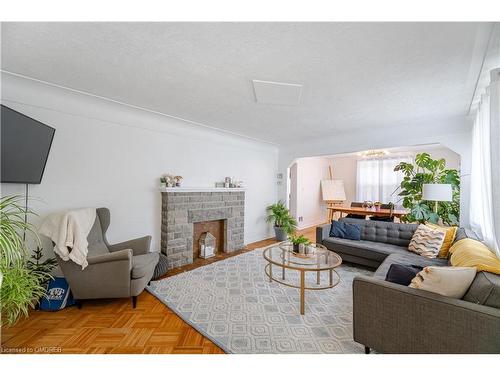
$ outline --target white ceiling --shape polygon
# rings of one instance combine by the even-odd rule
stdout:
[[[2,23],[2,69],[8,71],[197,122],[250,137],[276,143],[300,139],[330,136],[342,132],[356,131],[376,127],[394,127],[428,121],[448,121],[466,116],[480,68],[478,45],[479,30],[486,25],[475,23]],[[299,105],[289,106],[257,103],[251,80],[265,80],[303,85]]]

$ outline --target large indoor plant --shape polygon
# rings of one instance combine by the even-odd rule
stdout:
[[[1,325],[13,325],[22,315],[28,316],[29,308],[33,308],[45,293],[44,285],[50,276],[47,272],[30,266],[29,252],[26,245],[25,234],[34,238],[36,242],[40,242],[33,226],[25,220],[25,215],[31,215],[31,211],[26,212],[22,205],[23,196],[7,196],[0,198],[0,277],[1,281],[0,296],[0,303]]]
[[[284,241],[287,239],[287,235],[293,234],[297,226],[297,222],[290,214],[284,202],[280,200],[277,203],[270,205],[266,208],[268,215],[266,219],[267,222],[272,222],[274,225],[275,234],[278,241]]]
[[[405,222],[418,222],[423,223],[427,221],[437,223],[441,220],[444,224],[451,225],[458,225],[459,221],[460,201],[460,177],[457,169],[447,169],[445,159],[432,159],[428,153],[420,153],[415,156],[414,164],[405,162],[402,162],[395,167],[394,171],[401,171],[404,176],[400,186],[400,191],[398,195],[402,197],[402,205],[411,212],[401,218]],[[422,190],[423,184],[434,184],[432,183],[450,184],[452,187],[452,202],[437,202],[437,213],[434,208],[436,202],[422,200]]]

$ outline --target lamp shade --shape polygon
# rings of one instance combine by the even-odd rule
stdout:
[[[452,184],[423,184],[422,199],[432,201],[452,201]]]
[[[324,201],[345,201],[346,197],[343,180],[322,180],[321,183],[322,192],[322,196]]]

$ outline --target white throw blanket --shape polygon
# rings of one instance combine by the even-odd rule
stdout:
[[[60,256],[65,261],[71,260],[77,264],[82,266],[82,271],[88,264],[87,260],[88,246],[87,237],[96,219],[96,208],[83,208],[51,214],[44,219],[39,228],[39,233],[48,237],[55,243],[54,252]]]

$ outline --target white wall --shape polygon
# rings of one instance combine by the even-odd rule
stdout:
[[[356,200],[356,189],[357,167],[357,158],[354,156],[349,156],[341,157],[340,156],[328,160],[332,168],[333,174],[333,179],[338,179],[343,180],[346,196],[346,200],[345,204],[349,206],[351,202]]]
[[[158,191],[159,175],[169,172],[184,176],[183,186],[212,187],[226,176],[232,176],[243,181],[246,188],[245,219],[245,244],[270,237],[272,233],[270,226],[264,222],[266,205],[276,201],[276,177],[278,158],[278,150],[276,146],[259,142],[204,128],[186,122],[40,83],[4,74],[2,78],[2,103],[55,128],[56,132],[41,185],[31,185],[30,194],[34,199],[30,205],[42,218],[47,214],[58,210],[79,207],[109,207],[111,211],[110,241],[117,242],[149,234],[153,236],[153,248],[159,249],[161,196]],[[15,194],[24,194],[24,185],[14,184],[1,184],[2,195]]]
[[[470,163],[471,157],[471,119],[467,117],[438,121],[429,121],[419,124],[403,124],[397,128],[380,128],[369,131],[344,133],[329,137],[317,138],[309,140],[301,140],[295,143],[288,143],[280,147],[279,162],[279,172],[286,173],[287,169],[293,161],[303,157],[322,156],[363,151],[364,150],[431,144],[439,143],[460,155],[461,187],[461,225],[469,226]],[[280,186],[278,192],[278,197],[286,197],[286,187]],[[334,177],[337,178],[334,167]]]
[[[298,228],[300,229],[318,225],[326,221],[326,207],[322,199],[321,188],[321,180],[328,178],[328,159],[319,157],[319,158],[311,157],[313,158],[302,158],[297,160],[297,204],[296,202],[297,211],[296,218],[298,222]],[[301,216],[303,221],[298,221]]]

